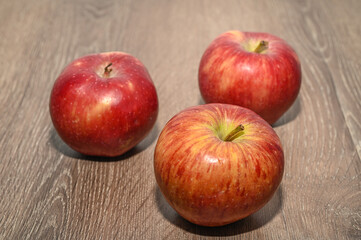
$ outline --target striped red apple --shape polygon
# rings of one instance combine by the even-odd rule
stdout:
[[[234,105],[222,104],[206,104],[185,109],[173,117],[165,126],[160,135],[155,149],[154,160],[154,168],[156,180],[163,195],[170,205],[183,217],[193,223],[205,226],[219,226],[231,223],[246,217],[260,209],[269,201],[281,182],[284,168],[284,155],[279,137],[268,123],[251,110]]]
[[[301,69],[299,59],[295,51],[283,40],[278,37],[265,33],[258,33],[234,31],[230,31],[222,34],[211,43],[204,53],[201,60],[199,68],[199,85],[200,91],[206,103],[227,103],[242,106],[253,110],[271,124],[275,122],[288,110],[295,100],[299,92],[301,84]]]

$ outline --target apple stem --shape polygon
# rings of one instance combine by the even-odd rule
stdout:
[[[259,53],[261,53],[269,48],[268,47],[269,43],[266,41],[262,40],[254,50],[254,52]]]
[[[112,70],[113,69],[109,68],[112,64],[113,63],[109,63],[104,69],[104,74],[105,76],[109,76],[109,75]]]
[[[224,141],[232,141],[239,136],[239,133],[245,129],[243,125],[241,124],[240,124],[225,137]]]

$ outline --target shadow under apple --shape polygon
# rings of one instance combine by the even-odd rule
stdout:
[[[284,125],[296,119],[296,118],[300,113],[302,109],[300,97],[300,94],[296,99],[292,106],[284,113],[280,119],[275,122],[272,126],[274,128]]]
[[[201,105],[206,104],[203,98],[202,99],[201,95],[198,101],[198,105]]]
[[[60,137],[53,126],[50,130],[50,136],[49,141],[53,148],[60,152],[66,156],[77,159],[82,160],[94,161],[105,162],[113,162],[128,159],[140,153],[146,149],[157,139],[159,132],[159,128],[157,122],[146,137],[139,143],[134,147],[120,156],[112,157],[107,157],[91,156],[85,155],[75,151],[66,144]]]
[[[295,101],[289,109],[282,115],[280,119],[275,122],[272,126],[274,128],[284,125],[296,119],[296,118],[300,113],[302,109],[300,97],[300,94],[296,99]],[[201,105],[206,104],[202,97],[200,97],[198,101],[198,105]]]
[[[245,218],[234,223],[219,227],[206,227],[197,225],[187,221],[178,214],[167,202],[163,196],[158,186],[155,186],[154,193],[155,191],[155,199],[157,206],[159,210],[167,221],[180,228],[188,232],[200,235],[207,236],[232,236],[237,235],[255,230],[265,225],[269,222],[281,211],[283,202],[282,187],[282,183],[270,201],[261,209],[255,213]]]

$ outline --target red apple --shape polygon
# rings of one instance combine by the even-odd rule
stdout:
[[[271,124],[275,122],[288,110],[295,100],[299,92],[301,83],[301,69],[299,59],[294,50],[283,40],[270,34],[234,31],[230,31],[222,34],[214,40],[206,50],[201,60],[199,68],[199,85],[202,96],[206,103],[227,103],[237,105],[248,108],[254,111]]]
[[[50,113],[55,128],[62,139],[73,149],[86,155],[105,156],[116,156],[122,154],[136,145],[150,132],[156,120],[158,112],[158,101],[155,87],[148,72],[143,64],[133,56],[122,52],[108,52],[85,56],[74,61],[66,67],[54,83],[50,99]]]
[[[221,104],[207,104],[189,108],[177,114],[166,124],[160,135],[155,149],[154,162],[154,169],[157,183],[166,200],[181,216],[193,223],[206,226],[219,226],[231,223],[246,217],[258,210],[269,201],[279,185],[283,176],[284,162],[284,155],[279,137],[268,123],[252,111],[235,105]]]

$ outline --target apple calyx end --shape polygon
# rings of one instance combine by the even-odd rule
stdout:
[[[253,51],[256,53],[261,53],[268,49],[268,47],[269,43],[267,41],[261,40],[258,45]]]
[[[224,141],[228,142],[232,141],[241,135],[239,134],[246,128],[241,124],[239,124],[236,128],[231,131],[224,139]]]
[[[113,69],[109,68],[112,66],[112,63],[109,63],[104,69],[104,77],[109,77],[110,74]]]

